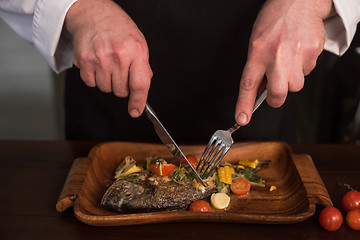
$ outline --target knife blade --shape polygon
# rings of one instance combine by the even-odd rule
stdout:
[[[186,168],[191,175],[199,182],[205,187],[206,187],[205,183],[204,182],[196,171],[190,163],[189,161],[176,143],[165,128],[153,110],[147,102],[146,104],[145,111],[147,116],[150,120],[154,126],[154,129],[158,136],[162,142],[168,149],[173,155],[177,161],[186,166]]]

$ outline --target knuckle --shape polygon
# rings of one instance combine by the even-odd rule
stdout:
[[[288,89],[279,85],[271,87],[272,88],[268,90],[268,102],[270,106],[275,107],[280,107],[284,102],[286,98]]]
[[[88,61],[88,55],[84,52],[79,52],[81,53],[77,53],[75,57],[75,58],[79,64],[80,64],[84,63]]]
[[[150,68],[149,74],[149,78],[152,79],[154,74],[153,73],[153,72]]]
[[[115,47],[114,45],[114,50],[112,54],[113,58],[118,60],[120,61],[125,58],[128,54],[128,52],[127,48],[122,45],[116,45]]]
[[[245,79],[241,79],[240,84],[240,88],[246,90],[250,90],[254,89],[255,85],[255,81],[253,79],[249,78],[243,78]]]
[[[292,78],[289,84],[289,91],[292,92],[297,92],[301,90],[303,88],[304,84],[304,76],[300,76],[300,75],[296,77]]]
[[[136,40],[138,41],[134,41],[134,50],[136,53],[143,54],[147,54],[148,52],[147,44],[142,41]]]
[[[280,99],[286,96],[287,94],[287,89],[286,91],[283,87],[277,86],[271,89],[271,94],[270,94],[273,98],[277,98]]]
[[[272,107],[274,108],[278,108],[282,106],[284,102],[285,101],[281,101],[278,99],[274,99],[268,98],[270,99],[267,99],[268,104]]]
[[[311,61],[313,62],[307,62],[309,63],[305,64],[303,68],[303,72],[305,76],[309,74],[310,74],[310,73],[316,66],[316,61]]]
[[[100,91],[101,91],[105,93],[110,93],[112,91],[111,84],[109,81],[102,79],[98,79],[98,78],[94,81],[96,81],[96,85]]]
[[[124,43],[116,45],[114,45],[113,50],[114,48],[113,54],[112,52],[113,57],[121,61],[128,59],[129,59],[140,56],[148,56],[148,51],[147,44],[139,40],[135,40],[131,41],[128,41]]]
[[[114,89],[113,92],[115,96],[122,98],[128,97],[129,95],[129,93],[127,89]]]
[[[250,41],[249,46],[250,50],[256,52],[260,52],[258,53],[264,52],[268,45],[268,43],[263,37],[259,37],[259,38],[254,39]]]
[[[101,85],[100,86],[98,85],[99,90],[105,93],[110,93],[111,92],[111,88],[109,86],[105,86]]]
[[[142,80],[138,80],[136,81],[132,81],[130,84],[131,91],[132,90],[138,92],[145,92],[147,91],[149,87],[147,86],[149,86],[148,81]]]
[[[267,99],[268,104],[272,107],[277,108],[282,106],[285,101],[287,94],[285,93],[286,94],[277,95],[273,93],[270,93],[270,95]]]
[[[75,58],[76,62],[77,62],[77,66],[81,69],[82,68],[86,68],[90,66],[92,61],[90,56],[88,56],[90,55],[84,52],[80,52],[82,53],[78,53]]]
[[[86,76],[81,76],[82,79],[86,86],[90,87],[94,87],[96,86],[94,81],[89,78]]]
[[[87,71],[80,70],[80,77],[85,84],[86,85],[90,87],[95,87],[96,85],[93,77],[91,73]]]
[[[106,54],[103,49],[96,49],[94,55],[95,53],[96,62],[100,64],[101,65],[103,64],[106,58]]]
[[[305,57],[306,59],[310,59],[317,58],[320,54],[322,51],[324,47],[324,41],[318,41],[314,40],[316,41],[311,41],[311,42],[307,44],[306,48],[304,50]]]

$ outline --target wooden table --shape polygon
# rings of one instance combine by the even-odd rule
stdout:
[[[85,239],[89,240],[94,239],[193,239],[289,239],[360,239],[360,231],[353,231],[344,224],[337,232],[328,232],[321,228],[318,222],[319,209],[313,217],[303,222],[285,225],[231,224],[233,223],[175,223],[117,227],[95,227],[86,225],[80,222],[75,218],[71,209],[61,213],[56,212],[55,206],[66,177],[73,161],[77,157],[86,156],[96,142],[39,141],[0,141],[0,239]],[[295,153],[306,153],[311,156],[326,186],[335,206],[341,208],[341,198],[346,190],[338,185],[341,181],[349,184],[355,188],[360,189],[360,146],[348,145],[290,145]]]

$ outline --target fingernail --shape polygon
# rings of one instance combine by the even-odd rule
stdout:
[[[131,109],[129,113],[131,117],[136,118],[140,116],[140,111],[139,113],[138,109],[134,109],[136,108],[132,109]]]
[[[245,125],[247,122],[247,115],[245,113],[241,113],[239,114],[238,114],[237,118],[237,122],[241,125]]]

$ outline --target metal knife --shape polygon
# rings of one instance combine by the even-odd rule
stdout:
[[[150,106],[147,102],[146,104],[145,111],[148,118],[150,119],[154,126],[154,129],[158,136],[162,142],[168,149],[173,155],[177,161],[186,166],[186,168],[192,176],[204,186],[206,187],[206,186],[204,182],[196,171],[190,163],[179,147],[170,135],[162,124],[152,108]]]

